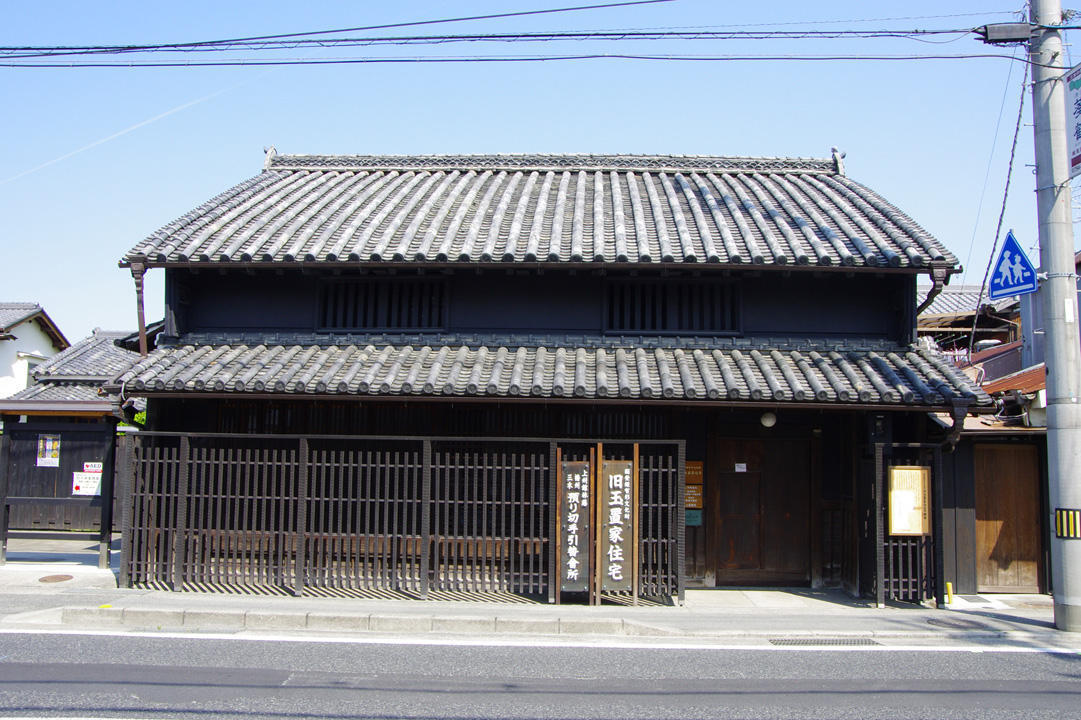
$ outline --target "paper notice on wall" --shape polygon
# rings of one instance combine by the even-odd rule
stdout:
[[[73,472],[72,495],[79,496],[96,496],[100,495],[102,473],[98,472],[78,472]]]
[[[39,434],[38,439],[36,467],[59,467],[60,443],[60,435],[46,434]]]

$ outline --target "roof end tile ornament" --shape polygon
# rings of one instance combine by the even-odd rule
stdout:
[[[836,147],[831,147],[831,154],[835,172],[839,175],[846,175],[844,160],[846,153],[842,152]]]

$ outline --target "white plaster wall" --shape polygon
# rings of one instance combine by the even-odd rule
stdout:
[[[49,336],[44,333],[36,322],[32,320],[14,327],[10,334],[16,337],[12,340],[0,340],[0,398],[8,397],[27,387],[27,369],[31,359],[24,356],[31,355],[43,358],[50,358],[57,352]]]

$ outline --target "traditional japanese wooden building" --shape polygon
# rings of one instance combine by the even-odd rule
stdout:
[[[498,590],[560,597],[583,590],[677,597],[687,585],[842,585],[853,591],[916,601],[933,596],[942,577],[934,540],[936,463],[953,430],[926,421],[932,410],[960,419],[991,401],[929,345],[916,342],[917,279],[924,274],[940,289],[956,266],[956,258],[902,211],[846,175],[839,154],[827,160],[661,156],[284,156],[269,152],[263,171],[155,232],[124,256],[140,294],[145,271],[164,268],[167,318],[156,349],[115,381],[112,392],[148,400],[148,427],[125,452],[125,582],[223,583],[315,589]],[[925,522],[920,534],[891,535],[886,497],[891,465],[929,469],[930,485],[904,496]]]
[[[3,423],[3,433],[0,437],[0,563],[4,560],[8,537],[91,539],[99,541],[100,566],[108,568],[112,530],[114,461],[118,410],[112,398],[100,392],[104,384],[129,367],[140,356],[119,344],[128,333],[95,330],[89,337],[82,339],[34,369],[30,386],[10,397],[0,399],[0,419]],[[143,405],[142,399],[132,399],[128,406]]]

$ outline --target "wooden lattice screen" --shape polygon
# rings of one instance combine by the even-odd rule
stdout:
[[[554,598],[553,466],[557,440],[303,437],[145,433],[125,439],[123,583],[192,587],[244,587],[258,592],[395,591],[425,596],[431,591],[505,592]],[[678,510],[681,457],[674,442],[646,446],[641,458],[640,594],[675,597],[679,592],[682,527]]]

